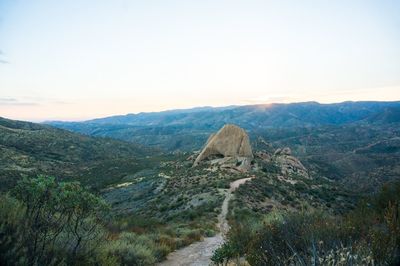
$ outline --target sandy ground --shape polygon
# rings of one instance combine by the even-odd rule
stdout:
[[[230,187],[226,194],[225,198],[223,202],[221,212],[218,217],[218,228],[220,229],[220,233],[212,237],[204,238],[204,241],[196,242],[184,248],[177,250],[173,252],[168,255],[167,260],[157,265],[160,266],[205,266],[211,264],[211,258],[213,253],[219,246],[223,244],[225,236],[229,230],[229,225],[227,221],[226,217],[228,213],[229,206],[229,202],[233,196],[233,191],[239,187],[242,184],[255,177],[250,177],[233,181],[235,182],[230,183]]]

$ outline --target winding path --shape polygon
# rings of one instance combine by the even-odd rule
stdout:
[[[217,225],[220,231],[221,232],[212,237],[204,238],[204,241],[196,242],[184,248],[177,250],[173,252],[168,255],[167,260],[159,264],[159,266],[205,266],[211,264],[211,258],[214,252],[217,248],[223,244],[225,236],[229,230],[229,225],[226,217],[228,213],[229,206],[229,202],[233,196],[233,192],[242,184],[255,177],[250,177],[246,178],[243,178],[230,183],[230,187],[226,194],[225,198],[222,205],[221,212],[218,217],[218,223]]]

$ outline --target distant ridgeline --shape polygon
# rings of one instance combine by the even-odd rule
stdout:
[[[400,122],[400,102],[346,102],[334,104],[321,104],[314,102],[307,102],[303,103],[254,105],[248,106],[234,106],[213,108],[209,107],[148,113],[130,114],[96,119],[83,122],[67,122],[55,121],[46,123],[54,126],[89,135],[98,136],[105,136],[162,148],[168,151],[190,151],[200,148],[207,139],[210,133],[217,131],[226,124],[234,124],[243,128],[249,133],[251,138],[256,137],[267,129],[285,129],[317,127],[332,127],[354,125],[382,125]]]
[[[206,141],[211,133],[215,132],[226,124],[233,123],[243,128],[248,132],[253,148],[257,149],[257,145],[263,145],[259,138],[265,139],[273,148],[290,147],[293,154],[301,160],[307,168],[319,175],[342,180],[350,186],[356,184],[355,188],[361,191],[370,189],[385,180],[390,180],[399,176],[400,132],[400,102],[346,102],[334,104],[320,104],[312,101],[304,103],[255,105],[247,106],[209,107],[150,113],[131,114],[97,119],[81,122],[48,122],[50,125],[88,135],[114,138],[161,149],[167,152],[188,151],[199,150]]]

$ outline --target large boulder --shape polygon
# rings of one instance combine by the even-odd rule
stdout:
[[[194,162],[194,166],[198,165],[202,161],[208,158],[218,156],[226,157],[243,158],[253,158],[252,148],[251,147],[249,138],[246,132],[241,128],[237,126],[231,124],[227,124],[216,133],[210,136],[205,146]]]

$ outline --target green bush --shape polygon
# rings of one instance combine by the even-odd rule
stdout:
[[[23,214],[25,210],[23,205],[17,200],[13,198],[8,195],[2,195],[0,198],[0,250],[1,264],[10,265],[24,265],[28,264],[28,260],[26,256],[26,248],[19,246],[19,243],[22,243],[24,241],[23,236],[23,231],[20,225],[24,224],[24,216]]]
[[[271,174],[275,174],[280,173],[281,168],[278,166],[273,162],[262,162],[261,164],[261,168],[263,172]]]
[[[344,239],[337,230],[337,221],[336,220],[321,213],[285,213],[281,219],[275,219],[266,223],[260,231],[256,233],[248,248],[248,253],[247,258],[251,265],[301,265],[310,264],[313,260],[317,260],[319,252],[330,250],[335,248],[341,244],[340,239]]]
[[[101,221],[109,208],[103,200],[82,188],[78,183],[57,183],[55,178],[40,176],[38,178],[24,179],[19,182],[10,195],[1,196],[0,213],[0,256],[7,265],[52,265],[67,264],[71,265],[82,264],[92,265],[101,264],[104,258],[99,252],[101,245],[106,239],[107,234],[102,225]],[[113,260],[107,260],[108,265]]]
[[[144,236],[140,236],[133,233],[125,232],[120,235],[118,240],[113,241],[110,245],[108,249],[108,253],[113,256],[117,257],[121,265],[153,265],[156,261],[156,256],[154,247],[154,243],[148,238]]]
[[[232,245],[232,242],[229,242],[225,243],[215,251],[211,259],[214,263],[218,265],[220,264],[224,264],[230,259],[235,257],[236,255],[235,249]]]
[[[214,253],[213,262],[222,263],[239,256],[245,256],[250,265],[399,265],[400,261],[400,182],[385,185],[378,194],[361,201],[356,209],[343,216],[335,216],[319,211],[309,212],[282,212],[277,215],[272,213],[262,218],[243,211],[235,210],[234,220],[231,224],[232,228],[228,234],[228,242]]]

